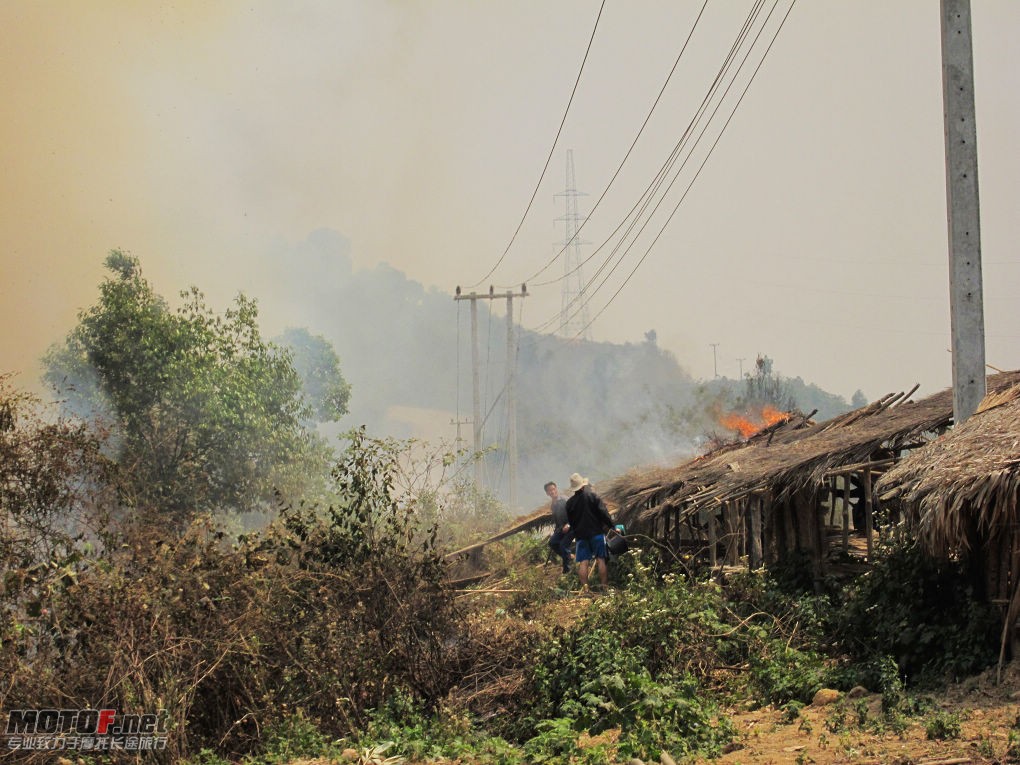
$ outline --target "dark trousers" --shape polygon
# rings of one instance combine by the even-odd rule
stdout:
[[[555,530],[551,536],[548,543],[551,549],[562,558],[563,572],[568,572],[571,559],[570,546],[574,539],[574,535],[573,531],[567,531]]]

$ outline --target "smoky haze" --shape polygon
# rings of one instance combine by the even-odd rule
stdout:
[[[506,248],[539,178],[584,55],[600,4],[586,1],[504,3],[332,1],[189,4],[43,3],[15,0],[0,5],[0,78],[7,108],[0,129],[4,202],[0,207],[0,317],[6,330],[0,364],[34,385],[43,351],[71,329],[78,311],[93,302],[105,252],[117,246],[138,255],[156,290],[170,299],[189,283],[201,286],[214,308],[225,308],[239,289],[259,299],[268,337],[301,324],[334,340],[353,390],[352,407],[375,407],[373,417],[441,422],[457,409],[456,371],[449,373],[445,400],[424,400],[398,344],[380,330],[414,300],[433,306],[442,332],[456,334],[458,310],[449,296],[454,286],[480,279]],[[928,0],[799,2],[677,215],[636,273],[591,328],[595,341],[639,345],[649,329],[695,380],[713,377],[713,342],[719,374],[733,378],[760,353],[769,354],[782,374],[800,376],[848,399],[859,388],[871,398],[921,382],[920,396],[950,385],[939,10]],[[519,285],[558,250],[566,149],[573,149],[584,216],[617,169],[693,25],[700,4],[651,1],[607,5],[549,170],[513,247],[491,281]],[[1020,3],[986,0],[973,8],[988,362],[1014,369],[1020,352],[1014,309],[1020,285],[1018,182]],[[752,3],[710,4],[640,142],[583,233],[589,255],[624,217],[685,127]],[[364,307],[365,316],[345,316],[337,306],[357,276],[398,291],[391,307]],[[340,232],[344,263],[324,262],[288,282],[296,248],[315,248],[319,230]],[[532,328],[559,311],[560,284],[531,286],[521,322]],[[457,343],[439,342],[432,323],[414,328],[437,369],[457,369]],[[599,312],[644,250],[643,242],[591,306]],[[381,378],[407,391],[408,402],[371,400]],[[498,308],[491,336],[503,337]],[[461,384],[461,416],[470,405]]]
[[[339,355],[342,372],[352,388],[349,415],[328,430],[333,434],[364,423],[370,434],[422,438],[454,445],[460,420],[464,448],[472,448],[472,381],[469,303],[440,290],[427,288],[386,263],[362,270],[353,265],[350,242],[341,233],[321,228],[292,246],[277,245],[266,262],[276,263],[274,304],[263,316],[263,323],[297,322],[330,341]],[[654,329],[627,343],[583,342],[520,330],[515,321],[514,357],[519,463],[517,493],[521,506],[530,507],[547,479],[563,485],[575,470],[597,481],[633,467],[670,462],[696,453],[708,435],[734,436],[718,423],[719,408],[734,403],[742,387],[734,380],[714,386],[699,385],[670,353],[659,347]],[[483,422],[484,482],[501,500],[509,499],[506,315],[489,308],[506,304],[504,299],[478,301],[480,408]],[[808,392],[802,385],[791,389],[804,411],[823,406],[822,419],[846,410],[849,404],[840,397]]]
[[[277,252],[273,262],[286,264],[277,277],[277,293],[290,307],[281,314],[299,320],[331,341],[339,354],[344,374],[352,386],[351,413],[338,427],[366,424],[370,433],[455,441],[457,420],[469,420],[472,408],[470,321],[468,305],[437,289],[427,289],[387,264],[360,270],[353,268],[349,242],[338,232],[319,230],[287,252]],[[549,477],[561,484],[577,469],[597,480],[636,466],[691,454],[695,448],[691,423],[670,421],[694,403],[694,382],[672,357],[647,340],[629,344],[582,343],[524,332],[515,346],[519,463],[518,497],[535,496]],[[479,301],[480,406],[483,419],[483,448],[491,450],[485,461],[485,482],[502,500],[508,498],[506,316],[490,310],[491,300]],[[472,425],[467,422],[460,427],[465,449],[471,447]]]

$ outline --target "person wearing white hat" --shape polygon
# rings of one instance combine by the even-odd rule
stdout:
[[[570,478],[571,497],[567,501],[566,509],[570,525],[574,532],[576,541],[575,557],[583,592],[588,589],[590,561],[594,560],[601,584],[604,589],[608,584],[608,571],[606,561],[607,556],[605,532],[613,528],[614,523],[603,500],[592,489],[588,480],[575,472]]]

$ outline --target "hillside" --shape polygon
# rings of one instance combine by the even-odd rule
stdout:
[[[403,273],[384,264],[365,270],[354,269],[350,242],[336,232],[320,229],[298,244],[276,254],[281,267],[274,290],[287,308],[287,321],[327,337],[339,354],[343,375],[351,384],[350,413],[338,430],[365,423],[372,434],[454,440],[453,417],[471,417],[470,343],[466,311],[459,313],[450,293],[409,280]],[[517,424],[519,459],[518,497],[541,497],[541,485],[548,479],[563,481],[576,470],[597,480],[617,475],[634,466],[674,460],[695,454],[705,438],[718,428],[717,413],[737,405],[746,388],[744,381],[723,379],[697,382],[673,355],[657,345],[654,329],[635,343],[575,342],[522,330],[517,360]],[[506,412],[502,389],[505,372],[505,325],[503,316],[490,314],[486,305],[479,310],[479,334],[483,362],[481,402],[485,425],[484,446],[496,445],[486,459],[488,482],[500,498],[507,498]],[[851,409],[849,402],[795,377],[784,381],[796,407],[824,419]],[[469,440],[471,425],[462,432]]]

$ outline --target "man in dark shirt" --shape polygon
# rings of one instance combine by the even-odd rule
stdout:
[[[571,559],[570,546],[574,539],[574,535],[569,524],[566,509],[567,500],[559,495],[558,488],[555,482],[550,481],[545,484],[544,489],[551,501],[550,506],[553,523],[553,532],[548,543],[550,547],[562,560],[562,570],[564,574],[569,573]]]
[[[594,559],[602,587],[606,587],[608,583],[607,557],[605,532],[613,528],[613,521],[609,514],[604,501],[591,489],[589,482],[578,473],[574,473],[570,479],[570,488],[573,495],[567,500],[566,507],[568,520],[576,538],[576,549],[575,554],[578,565],[578,572],[583,591],[588,590],[589,562]]]

